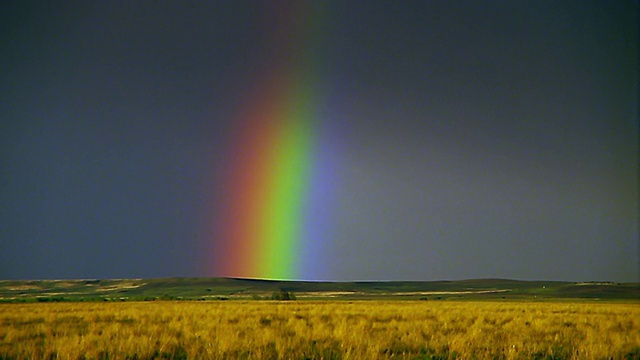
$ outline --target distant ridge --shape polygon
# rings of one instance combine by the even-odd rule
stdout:
[[[240,278],[157,278],[153,279],[93,279],[71,280],[0,280],[0,302],[72,301],[116,301],[185,300],[268,300],[274,292],[284,291],[293,292],[298,300],[321,300],[325,299],[350,300],[391,300],[552,300],[579,299],[640,302],[640,283],[588,282],[542,281],[529,281],[505,279],[484,279],[421,281],[356,281],[352,282],[298,281]]]

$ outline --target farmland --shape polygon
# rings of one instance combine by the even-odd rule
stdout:
[[[637,302],[553,301],[536,302],[518,301],[334,301],[240,301],[157,301],[20,303],[0,304],[0,359],[40,359],[44,358],[93,359],[214,358],[219,359],[252,358],[283,359],[372,359],[381,358],[436,359],[473,358],[538,359],[640,359],[640,306]]]
[[[522,281],[499,279],[483,279],[452,281],[401,281],[379,282],[317,282],[219,278],[162,278],[158,279],[96,279],[74,280],[0,280],[0,302],[97,301],[199,300],[236,300],[269,299],[273,293],[282,290],[293,292],[299,300],[479,300],[498,299],[502,300],[535,301],[575,300],[638,301],[640,297],[640,283],[581,283],[550,281]]]

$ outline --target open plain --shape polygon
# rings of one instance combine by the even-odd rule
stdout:
[[[627,302],[609,303],[588,302],[458,301],[325,301],[158,301],[136,302],[61,302],[0,304],[0,359],[325,359],[375,359],[379,358],[432,359],[640,359],[640,304]]]

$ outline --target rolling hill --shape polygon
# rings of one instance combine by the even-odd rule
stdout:
[[[260,300],[270,299],[272,294],[282,291],[293,293],[298,300],[312,300],[335,299],[342,300],[375,299],[419,300],[482,300],[551,300],[574,299],[640,301],[640,283],[589,282],[581,283],[553,281],[525,281],[502,279],[479,279],[451,281],[321,282],[297,281],[282,281],[230,278],[160,278],[156,279],[103,279],[63,280],[0,280],[0,302],[90,301],[139,301],[162,300]]]

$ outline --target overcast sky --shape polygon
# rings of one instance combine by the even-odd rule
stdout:
[[[305,276],[311,280],[434,280],[496,277],[518,279],[640,281],[638,233],[638,1],[414,1],[335,1],[310,3],[309,9],[323,8],[314,26],[314,52],[321,76],[322,110],[320,148],[331,168],[334,199],[326,202],[331,220],[331,236],[314,245],[318,254],[305,254],[316,267]],[[220,217],[215,213],[225,193],[220,184],[229,176],[229,151],[233,126],[248,105],[246,97],[269,61],[287,48],[264,46],[266,24],[278,23],[278,11],[287,11],[287,1],[2,1],[0,12],[0,279],[217,276],[207,262]]]

